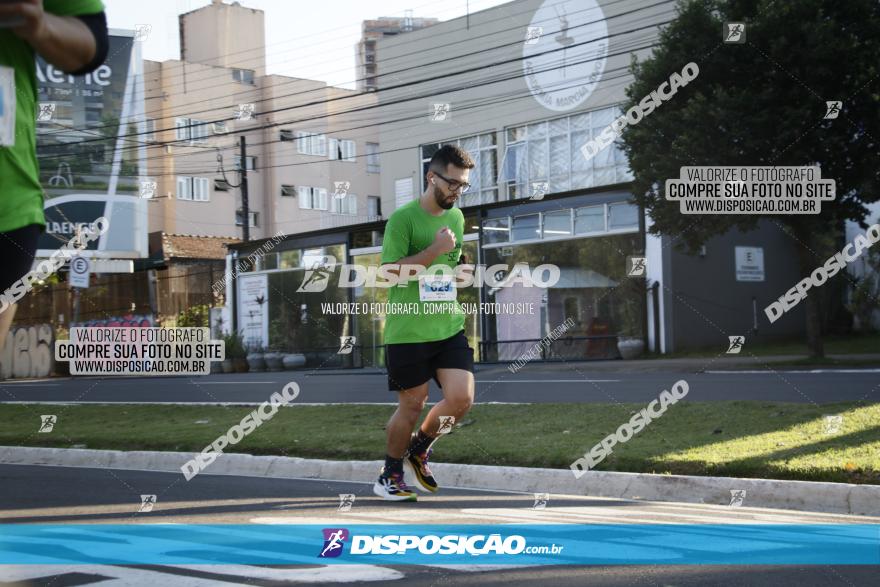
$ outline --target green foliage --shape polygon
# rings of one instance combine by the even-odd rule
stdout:
[[[178,314],[177,319],[177,327],[209,327],[210,306],[206,304],[193,306]]]
[[[822,177],[836,180],[837,200],[822,203],[822,215],[783,215],[771,218],[797,228],[796,235],[819,234],[839,226],[844,219],[862,221],[867,211],[863,204],[877,201],[880,196],[880,168],[875,137],[880,136],[880,94],[870,81],[880,74],[880,4],[873,0],[708,0],[681,2],[678,18],[661,33],[659,45],[649,59],[631,64],[635,80],[627,89],[626,111],[693,60],[699,67],[699,76],[634,126],[626,126],[621,139],[635,178],[633,191],[638,202],[649,210],[655,222],[651,233],[679,235],[687,248],[693,251],[707,240],[735,226],[745,230],[755,226],[761,215],[720,215],[693,217],[679,213],[679,203],[664,201],[664,180],[678,177],[681,165],[821,165]],[[746,44],[720,44],[724,21],[746,22]],[[844,101],[839,118],[823,120],[827,104],[835,96]]]
[[[225,344],[225,355],[227,359],[246,358],[247,350],[240,333],[234,333],[232,334],[225,334],[222,338]]]
[[[621,138],[634,178],[633,197],[655,220],[650,233],[675,236],[678,248],[695,251],[709,239],[736,228],[747,232],[765,217],[788,234],[798,255],[798,269],[805,276],[823,262],[816,239],[830,232],[839,234],[845,220],[862,222],[868,211],[865,205],[880,199],[880,172],[876,139],[880,134],[880,95],[874,82],[880,73],[880,3],[872,0],[680,0],[677,18],[661,32],[659,43],[649,58],[631,65],[634,81],[626,90],[628,110],[693,61],[699,66],[699,75],[635,125],[626,125]],[[821,166],[822,177],[836,181],[836,200],[822,202],[820,214],[782,215],[686,215],[679,212],[679,203],[665,200],[665,180],[679,177],[681,166]],[[807,336],[813,356],[822,357],[821,327],[822,319],[819,297],[811,295],[806,299]],[[745,22],[746,43],[722,44],[724,22]],[[827,100],[844,101],[838,118],[824,120]]]

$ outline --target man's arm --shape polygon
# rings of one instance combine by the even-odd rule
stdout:
[[[413,255],[402,258],[396,262],[383,264],[383,266],[420,265],[424,267],[429,267],[437,257],[443,254],[436,241],[425,249]],[[399,267],[393,268],[388,266],[388,272],[399,276]]]
[[[413,255],[402,258],[393,263],[388,263],[382,264],[382,268],[389,265],[398,267],[387,267],[388,272],[396,275],[400,278],[400,270],[399,266],[408,265],[420,265],[426,268],[432,265],[434,260],[441,255],[452,251],[455,247],[455,235],[449,228],[441,228],[435,235],[435,240],[425,249]],[[411,279],[413,275],[409,274],[404,277]]]
[[[66,72],[79,72],[93,61],[98,51],[98,44],[92,30],[79,18],[72,16],[59,16],[45,12],[42,0],[23,0],[10,4],[0,4],[0,19],[7,20],[19,17],[24,19],[24,24],[12,31],[26,41],[48,62]]]

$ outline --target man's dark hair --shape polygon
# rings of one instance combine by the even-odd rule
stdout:
[[[463,149],[455,145],[448,144],[441,147],[433,156],[430,161],[429,170],[434,172],[445,173],[449,164],[462,169],[473,169],[475,164],[471,156]]]

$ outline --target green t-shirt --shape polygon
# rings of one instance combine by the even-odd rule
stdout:
[[[0,145],[0,232],[7,232],[32,224],[45,225],[43,210],[43,191],[39,179],[39,170],[36,154],[37,87],[35,54],[31,46],[8,29],[0,29],[0,78],[7,76],[6,82],[11,84],[14,78],[15,112],[11,112],[11,104],[6,96],[0,98],[0,125],[7,121],[10,125],[14,124],[14,144],[10,146]],[[61,16],[70,16],[100,13],[105,9],[101,0],[44,0],[45,11]]]
[[[385,227],[381,263],[394,263],[403,258],[419,253],[430,246],[437,231],[444,226],[450,228],[456,236],[456,248],[449,253],[440,255],[432,262],[434,266],[444,265],[454,269],[460,259],[464,228],[464,216],[459,208],[451,208],[439,216],[433,216],[422,208],[418,198],[402,206],[391,215]],[[418,304],[419,313],[387,312],[384,335],[385,344],[415,343],[442,340],[453,336],[464,328],[465,317],[458,302],[420,301],[419,280],[411,279],[405,287],[392,286],[388,289],[388,304]],[[426,305],[442,304],[440,312],[426,311]]]

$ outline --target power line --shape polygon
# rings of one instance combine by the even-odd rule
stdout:
[[[339,132],[348,132],[398,122],[404,122],[414,120],[424,120],[424,114],[418,114],[390,120],[385,120],[343,129]],[[492,101],[498,98],[504,98],[508,94],[499,94],[501,95],[486,98],[484,103],[475,102],[473,106],[457,106],[455,110],[468,110],[474,108],[486,107],[494,105],[501,102]],[[322,158],[317,160],[270,166],[262,166],[261,169],[323,163],[329,160]],[[193,173],[198,172],[192,169],[183,168],[177,169],[174,173],[158,174],[148,174],[152,177],[167,177],[177,175],[184,173]],[[269,145],[279,143],[279,139],[272,140],[253,143],[252,147]],[[516,100],[530,97],[531,93],[527,90],[521,94],[512,94]],[[609,71],[609,72],[624,71],[619,77],[626,77],[628,66],[623,66]],[[161,161],[168,157],[174,157],[171,155],[162,155],[156,158],[149,158],[149,160],[156,160]],[[500,81],[506,81],[512,78],[503,78],[499,80],[493,80],[485,82],[485,84],[496,83]],[[287,122],[273,123],[270,127],[286,125]],[[581,84],[578,82],[573,86],[567,86],[565,89],[577,87]],[[647,45],[638,49],[647,49],[654,45]],[[386,150],[379,150],[379,154],[390,152]],[[109,176],[109,174],[92,174],[99,176]],[[616,79],[606,76],[606,81],[610,79]],[[224,147],[227,149],[232,148],[232,145]],[[202,154],[200,153],[190,153],[189,155]],[[359,155],[358,158],[364,157],[364,155]],[[218,146],[217,150],[221,150]],[[205,171],[197,171],[203,173]]]
[[[439,66],[447,65],[452,61],[494,51],[508,47],[522,44],[522,40],[512,42],[503,44],[484,49],[477,52],[465,53],[456,56],[445,58],[440,60],[421,64],[377,75],[377,77],[382,77],[386,76],[390,77],[424,67]],[[659,2],[624,12],[605,18],[587,22],[570,28],[577,28],[599,23],[626,16],[665,4],[669,4],[672,0],[663,0]],[[304,107],[341,99],[346,99],[369,95],[388,90],[398,89],[401,86],[392,86],[387,88],[380,88],[375,91],[357,93],[352,95],[339,97],[324,101],[320,101],[294,106],[297,107]],[[317,92],[325,92],[333,86],[324,86],[326,87],[317,88],[270,98],[266,98],[254,101],[255,104]],[[226,108],[220,107],[193,112],[187,111],[187,118],[200,114],[208,113],[223,109],[233,110],[238,104],[230,104]],[[603,39],[609,39],[617,36],[621,34],[626,34],[630,31],[625,31],[622,33],[618,33],[598,38],[585,42],[572,45],[574,47],[591,43]],[[427,49],[407,54],[405,57],[410,57],[421,53],[434,52],[433,48]],[[633,30],[637,31],[672,22],[670,19],[657,24],[638,28]],[[227,122],[235,120],[235,117],[228,117],[221,119],[204,123],[209,124],[215,122]],[[303,80],[298,78],[294,78],[287,82],[280,83],[276,88]],[[159,120],[163,120],[180,117],[177,115],[170,115],[157,118],[153,117],[154,122]],[[505,29],[492,34],[499,34],[522,28],[518,26]],[[173,130],[177,127],[166,127],[168,128],[156,129],[151,132],[164,132]],[[538,56],[567,49],[564,47],[561,49],[556,49],[535,55]],[[151,134],[149,130],[144,132],[136,133],[128,136]],[[93,127],[89,130],[99,130],[106,127],[99,126]],[[189,106],[200,104],[207,101],[201,101],[186,105]],[[288,108],[274,110],[259,114],[273,113],[279,110],[284,110]],[[562,28],[558,30],[547,33],[548,35],[554,32],[561,32]],[[382,62],[390,61],[396,58],[390,58]],[[190,128],[198,125],[192,125],[184,128]],[[616,3],[624,0],[615,0]],[[657,18],[652,16],[646,18]],[[429,79],[425,81],[431,81],[431,77]],[[348,90],[342,89],[342,91],[350,91]],[[166,89],[164,85],[162,90]]]
[[[243,134],[276,127],[285,124],[290,124],[359,112],[381,107],[385,107],[418,99],[423,99],[442,93],[449,93],[487,84],[486,82],[468,84],[461,87],[444,90],[436,90],[418,97],[400,100],[312,117],[297,121],[292,120],[244,129],[236,134]],[[384,88],[370,94],[395,90],[433,81],[442,80],[452,76],[457,76],[502,66],[521,61],[524,57],[517,57],[485,65],[477,66],[458,71],[452,74],[442,74],[415,80]],[[558,49],[553,49],[536,54],[536,56],[544,55],[591,43],[601,39],[607,39],[661,26],[673,21],[669,20],[623,31]],[[263,116],[328,103],[360,96],[341,96],[322,101],[318,101],[275,109],[259,113]],[[59,146],[76,146],[106,140],[102,138],[68,143]],[[603,56],[599,58],[580,61],[574,64],[585,63],[623,54],[632,51],[624,51]],[[166,146],[181,143],[187,139],[176,139],[172,141],[157,141],[156,146]],[[232,120],[232,117],[215,121],[204,122],[204,125]],[[121,136],[121,137],[142,136],[148,132],[139,132]],[[499,81],[504,81],[526,76],[522,74]],[[191,124],[185,127],[204,126],[200,124],[195,125]],[[173,129],[162,129],[166,132]]]

